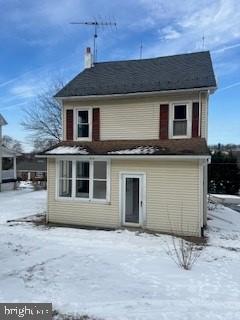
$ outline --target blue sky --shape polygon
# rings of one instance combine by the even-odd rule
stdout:
[[[0,0],[0,5],[2,13],[0,23],[1,57],[0,62],[0,94],[1,100],[0,111],[10,124],[4,128],[4,133],[22,141],[28,151],[31,147],[27,137],[28,133],[23,130],[20,124],[24,116],[24,109],[33,104],[37,94],[43,90],[55,79],[69,80],[82,70],[84,48],[92,44],[92,29],[84,26],[74,26],[68,22],[97,19],[117,21],[117,30],[106,28],[99,31],[98,46],[98,61],[138,58],[141,40],[143,44],[143,58],[147,58],[171,54],[198,51],[203,49],[202,37],[205,36],[205,49],[211,50],[212,57],[218,84],[218,90],[210,99],[209,124],[209,143],[240,143],[240,0],[173,0],[169,1],[163,0],[92,0],[43,0],[39,1],[21,0]]]

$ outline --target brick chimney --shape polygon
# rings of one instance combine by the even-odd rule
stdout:
[[[84,59],[84,64],[85,68],[89,68],[93,67],[93,57],[91,52],[91,48],[89,47],[87,47],[85,52]]]

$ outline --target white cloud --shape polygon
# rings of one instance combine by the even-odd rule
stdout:
[[[204,0],[200,2],[196,1],[180,1],[174,0],[170,1],[142,0],[141,2],[146,11],[146,16],[150,16],[155,22],[155,26],[162,37],[163,41],[150,48],[146,54],[149,56],[163,54],[185,52],[203,49],[203,44],[202,37],[205,36],[205,45],[204,49],[208,49],[212,50],[226,45],[230,46],[234,42],[240,39],[240,8],[238,0],[216,0],[208,1]],[[179,37],[179,31],[180,29],[181,37]],[[169,30],[169,34],[165,32]]]
[[[224,46],[217,49],[212,50],[213,53],[222,53],[228,50],[234,49],[240,47],[240,43],[236,43],[238,44],[228,45],[230,46]]]
[[[169,40],[178,39],[181,35],[182,34],[171,26],[166,26],[168,27],[163,28],[160,33],[162,35],[163,33],[163,36],[162,36],[165,40]]]
[[[34,97],[36,93],[35,90],[36,88],[32,85],[22,84],[18,84],[20,85],[13,86],[10,90],[10,94],[14,96],[16,96],[22,98],[30,98]]]
[[[233,83],[232,84],[218,89],[218,91],[222,91],[233,88],[234,87],[240,86],[240,81]]]

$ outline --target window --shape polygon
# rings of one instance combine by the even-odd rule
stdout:
[[[85,138],[89,138],[90,136],[90,111],[88,110],[77,110],[77,138],[83,139]]]
[[[83,162],[77,161],[76,164],[76,197],[81,198],[89,198],[89,183],[90,179],[89,172],[89,162]]]
[[[93,186],[93,198],[96,199],[106,199],[107,181],[107,166],[105,161],[95,161],[94,164]]]
[[[174,105],[173,108],[173,136],[187,136],[187,105],[185,104],[180,104],[178,105]]]
[[[14,167],[14,159],[12,158],[3,157],[2,160],[2,170],[12,170]]]
[[[59,163],[59,196],[62,197],[71,197],[72,195],[72,161],[68,161],[62,160]]]
[[[91,201],[97,200],[101,201],[104,200],[108,200],[107,196],[109,188],[108,163],[107,161],[96,161],[92,160],[86,161],[65,161],[61,160],[59,163],[59,197],[67,197],[71,198],[87,200]]]

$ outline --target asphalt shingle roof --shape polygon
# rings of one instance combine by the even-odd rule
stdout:
[[[125,94],[129,93],[163,91],[209,87],[216,87],[216,82],[212,65],[211,57],[209,51],[200,52],[161,57],[157,58],[137,60],[116,61],[108,62],[98,62],[91,68],[85,69],[80,73],[55,95],[55,97],[84,96],[95,95]]]
[[[79,156],[79,154],[83,155],[112,155],[116,156],[121,154],[133,156],[139,154],[146,155],[210,155],[205,139],[201,138],[192,138],[188,139],[181,139],[151,140],[119,140],[99,141],[87,142],[67,141],[63,141],[56,145],[41,153],[41,155],[73,155]],[[134,152],[137,148],[140,152],[138,153]],[[74,148],[74,153],[72,153],[71,147]],[[59,148],[61,149],[61,153],[59,153]],[[79,152],[77,152],[77,148],[79,148]]]

